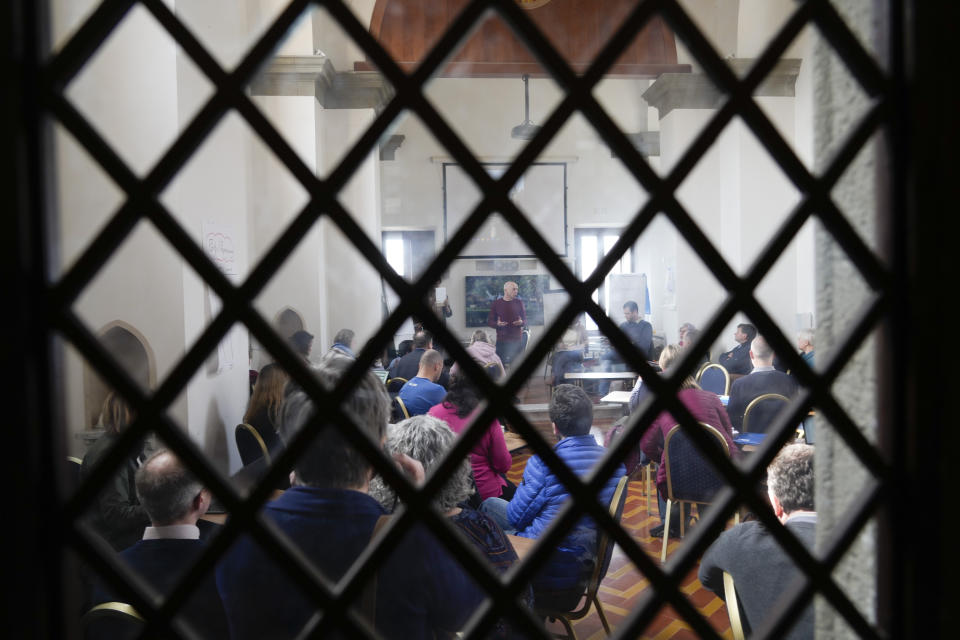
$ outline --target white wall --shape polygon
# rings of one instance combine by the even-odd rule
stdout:
[[[171,41],[138,4],[70,86],[67,94],[136,171],[145,171],[177,133],[176,51]],[[156,355],[158,379],[163,379],[184,352],[182,262],[148,222],[139,224],[79,298],[74,309],[94,333],[112,321],[123,320],[138,329]],[[63,130],[56,130],[55,139],[61,264],[68,267],[123,199],[116,188]],[[84,446],[72,435],[85,429],[83,398],[83,361],[75,351],[67,348],[64,360],[66,383],[65,407],[67,444],[71,453],[82,454]],[[187,417],[185,398],[172,407],[171,414],[182,421]],[[55,12],[65,17],[72,9],[70,3],[55,3]]]

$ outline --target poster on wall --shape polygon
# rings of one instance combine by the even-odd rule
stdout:
[[[209,259],[232,281],[236,282],[239,276],[237,265],[233,229],[229,226],[207,221],[202,224],[202,246]],[[209,374],[217,374],[233,369],[235,359],[232,338],[233,330],[227,332],[219,344],[216,353],[208,359],[207,368]],[[222,308],[222,302],[209,286],[205,284],[206,298],[204,307],[207,314],[206,322],[208,323],[219,314]]]
[[[544,302],[543,295],[548,285],[549,275],[498,275],[496,276],[465,276],[465,321],[467,327],[485,327],[491,306],[494,300],[502,296],[504,283],[510,281],[517,282],[519,290],[518,298],[523,301],[528,325],[537,326],[544,326]]]

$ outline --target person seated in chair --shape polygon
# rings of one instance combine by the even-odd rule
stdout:
[[[295,463],[290,489],[261,508],[262,517],[272,522],[307,563],[332,583],[339,582],[364,552],[386,512],[367,492],[374,471],[369,459],[343,436],[339,425],[304,392],[298,389],[286,397],[280,435],[289,443],[302,428],[316,429],[315,437]],[[421,640],[450,636],[463,627],[485,595],[435,535],[415,522],[377,563],[376,580],[367,579],[370,595],[359,595],[349,606],[386,639]],[[265,550],[259,540],[245,534],[236,541],[217,566],[217,581],[230,627],[231,640],[298,637],[314,616],[344,612],[325,610],[323,602],[311,597]],[[382,447],[390,406],[384,384],[371,372],[366,372],[355,386],[338,399],[364,437]],[[332,390],[354,362],[342,356],[323,361],[317,371],[318,382]],[[424,479],[423,465],[405,456],[395,456],[401,467],[419,483]],[[345,638],[356,634],[342,622],[333,622],[324,635]]]
[[[536,606],[540,610],[569,611],[576,606],[586,587],[586,583],[597,559],[597,542],[596,522],[584,516],[559,544],[548,562],[532,581]],[[484,501],[482,510],[493,518],[506,532],[528,538],[537,538],[550,524],[561,508],[571,498],[568,490],[538,456],[534,455],[528,460],[521,483],[509,502],[499,498],[490,498]],[[593,415],[593,404],[584,389],[563,383],[555,388],[548,409],[554,433],[560,438],[554,449],[559,458],[577,475],[585,478],[606,452],[590,433]],[[610,503],[619,480],[625,473],[624,465],[619,465],[596,497],[603,504]]]
[[[429,332],[421,331],[414,335],[412,350],[394,362],[389,369],[388,378],[400,378],[409,381],[418,374],[421,357],[428,350],[433,350],[433,337]],[[449,369],[444,368],[436,382],[446,389],[449,383]]]
[[[764,394],[773,393],[779,394],[791,399],[798,393],[799,386],[795,378],[783,372],[775,370],[773,366],[774,353],[764,337],[758,335],[753,340],[749,351],[749,355],[753,368],[750,374],[734,381],[731,387],[729,401],[727,409],[734,429],[742,432],[746,409],[752,400]],[[764,432],[777,415],[766,406],[755,420],[751,418],[750,425],[752,432]],[[761,401],[760,406],[767,402],[774,403],[774,401]],[[783,407],[777,406],[777,410]]]
[[[404,384],[399,393],[399,397],[403,402],[410,416],[426,414],[433,406],[442,402],[447,392],[445,388],[437,383],[444,366],[442,355],[436,351],[431,349],[424,352],[421,357],[417,375]]]
[[[622,305],[625,321],[619,325],[619,329],[627,335],[633,345],[639,349],[644,359],[649,359],[653,349],[653,332],[651,324],[640,317],[639,306],[635,301],[629,300]],[[624,370],[624,359],[616,350],[611,348],[606,351],[601,357],[602,371]],[[609,392],[610,380],[600,380],[597,386],[597,392],[602,396]]]
[[[566,373],[582,369],[581,365],[587,345],[587,334],[581,319],[577,318],[574,322],[564,333],[554,351],[552,365],[553,385],[557,386],[564,383]]]
[[[748,635],[751,626],[756,628],[770,612],[776,610],[778,598],[785,588],[803,576],[802,572],[774,538],[766,526],[757,520],[739,524],[723,533],[707,550],[700,564],[698,579],[704,587],[722,597],[724,593],[723,572],[732,576],[745,621]],[[806,444],[793,444],[783,448],[767,469],[768,496],[776,518],[811,552],[814,548],[817,519],[814,500],[814,447]],[[814,608],[810,601],[785,638],[793,640],[813,638]]]
[[[726,411],[716,394],[701,389],[692,377],[687,377],[681,384],[677,398],[698,422],[703,422],[715,428],[723,435],[732,456],[739,456],[739,450],[732,441],[732,428]],[[666,476],[665,450],[664,446],[666,437],[672,428],[678,424],[678,420],[668,412],[663,412],[655,420],[643,435],[639,446],[648,459],[659,461],[656,480],[661,524],[651,529],[650,533],[654,537],[662,535],[665,521],[667,489]],[[682,353],[681,348],[676,345],[669,345],[662,351],[659,363],[661,370],[665,372],[679,360]],[[671,515],[671,530],[667,533],[672,537],[679,537],[680,521]]]
[[[143,539],[121,552],[120,557],[154,590],[166,597],[197,560],[205,547],[197,525],[199,518],[205,514],[211,502],[211,495],[182,464],[174,454],[168,451],[161,451],[149,457],[138,470],[135,477],[136,491],[142,505],[149,516],[151,524],[143,531]],[[192,587],[192,594],[180,609],[184,619],[202,638],[229,638],[225,614],[212,571]],[[94,602],[122,601],[126,600],[101,588]],[[112,633],[101,637],[111,639],[116,636]]]
[[[757,330],[752,324],[742,323],[737,326],[734,337],[737,344],[733,349],[720,355],[718,362],[726,369],[729,374],[738,375],[750,374],[752,367],[749,357],[749,352],[752,340],[757,336]]]

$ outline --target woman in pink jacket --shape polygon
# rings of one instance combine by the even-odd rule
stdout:
[[[498,420],[494,419],[471,451],[470,457],[474,478],[480,498],[499,497],[510,500],[516,487],[503,476],[511,467],[512,459],[504,439],[503,430]],[[452,375],[449,390],[443,401],[429,409],[428,415],[438,418],[446,422],[454,432],[459,434],[470,424],[477,413],[477,407],[480,401],[477,389],[466,376],[459,372]]]

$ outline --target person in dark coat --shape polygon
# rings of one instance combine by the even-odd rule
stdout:
[[[752,340],[757,336],[757,329],[751,324],[743,323],[738,325],[734,336],[737,346],[733,349],[720,355],[718,362],[731,374],[744,375],[750,373],[752,366],[749,355]]]
[[[89,524],[98,533],[117,551],[124,549],[139,539],[144,527],[149,524],[149,519],[136,494],[134,480],[142,452],[142,447],[135,447],[121,463],[110,480],[101,491],[93,505]],[[133,415],[125,401],[112,391],[103,402],[100,421],[106,431],[91,447],[83,459],[80,472],[81,479],[85,479],[119,438],[121,434],[132,421]]]
[[[745,411],[751,401],[764,394],[776,393],[791,399],[797,394],[799,387],[795,377],[774,369],[773,364],[774,353],[765,339],[761,336],[756,336],[753,340],[749,354],[753,367],[750,374],[734,381],[731,387],[727,410],[734,429],[742,432]],[[784,405],[773,401],[761,401],[751,414],[750,432],[765,432]]]
[[[746,633],[758,628],[770,612],[779,610],[778,599],[790,585],[803,577],[802,572],[774,538],[766,526],[757,520],[739,524],[721,534],[704,555],[699,568],[699,580],[704,587],[724,598],[723,572],[731,573],[741,609]],[[768,468],[768,496],[777,519],[811,552],[814,548],[817,520],[814,499],[814,447],[804,444],[795,444],[784,447]],[[814,606],[811,600],[791,629],[783,637],[789,640],[806,640],[814,637]]]
[[[367,493],[373,470],[368,458],[342,435],[341,426],[323,412],[319,421],[314,421],[318,406],[299,388],[286,396],[280,436],[289,443],[303,427],[316,428],[315,438],[295,463],[291,488],[263,506],[262,517],[279,530],[313,568],[333,583],[340,581],[366,549],[386,511]],[[423,525],[415,524],[395,540],[390,551],[377,561],[375,597],[359,596],[351,606],[357,614],[369,621],[382,638],[411,640],[447,637],[460,630],[486,596],[452,555]],[[243,535],[233,545],[217,566],[217,581],[233,640],[297,637],[316,614],[325,614],[323,603],[305,593],[299,585],[250,535]],[[345,413],[354,417],[354,427],[363,430],[363,436],[382,446],[389,414],[389,400],[384,384],[371,372],[367,372],[340,400]],[[318,382],[331,390],[355,361],[341,355],[322,360],[317,371]],[[424,481],[423,465],[405,456],[395,456],[416,482]],[[325,636],[352,637],[351,630],[339,624],[327,630]]]
[[[210,505],[211,495],[170,451],[160,451],[149,458],[137,471],[135,481],[137,494],[150,519],[150,525],[144,529],[142,539],[120,553],[121,559],[155,591],[166,597],[198,559],[205,547],[197,523]],[[229,638],[227,624],[221,600],[217,590],[212,570],[196,584],[190,586],[192,592],[180,610],[182,620],[204,638]],[[101,587],[94,601],[101,602],[127,600]],[[94,623],[92,636],[96,639],[116,639],[116,633],[105,628],[101,635]]]

